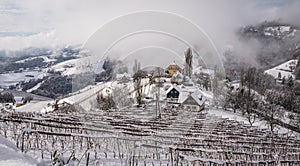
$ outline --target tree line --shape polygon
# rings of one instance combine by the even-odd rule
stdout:
[[[240,111],[246,116],[251,126],[254,123],[257,117],[257,111],[261,112],[272,119],[277,118],[283,118],[285,111],[289,112],[290,118],[291,120],[296,121],[295,125],[299,126],[300,118],[300,84],[296,81],[291,80],[286,84],[277,83],[272,76],[267,75],[262,71],[255,68],[248,68],[239,72],[239,85],[236,89],[228,84],[225,100],[225,109],[231,108],[235,112]],[[228,78],[230,81],[231,76],[228,74]],[[271,123],[271,128],[273,131],[273,126]]]

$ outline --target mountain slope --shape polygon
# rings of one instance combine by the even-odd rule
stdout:
[[[292,59],[297,59],[300,54],[300,28],[296,26],[290,24],[274,21],[268,22],[266,21],[256,25],[251,25],[240,28],[238,32],[236,33],[239,41],[240,47],[239,49],[235,48],[238,46],[232,46],[233,48],[225,51],[224,55],[226,59],[225,66],[227,68],[241,68],[245,67],[254,66],[258,68],[267,69],[278,65]]]

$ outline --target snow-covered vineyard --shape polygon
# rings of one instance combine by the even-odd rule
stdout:
[[[299,140],[291,134],[271,134],[268,130],[250,126],[238,121],[220,117],[205,111],[203,112],[195,112],[176,110],[164,110],[160,119],[156,118],[155,111],[146,107],[146,111],[141,108],[134,108],[123,110],[103,111],[99,111],[84,113],[75,112],[66,114],[56,112],[44,114],[18,113],[1,113],[1,119],[0,126],[2,130],[0,134],[12,141],[24,152],[34,158],[42,159],[49,164],[56,162],[72,163],[76,164],[85,165],[87,162],[92,165],[208,165],[300,165],[300,147]]]

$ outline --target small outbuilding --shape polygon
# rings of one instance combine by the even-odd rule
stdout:
[[[15,103],[16,107],[20,107],[20,106],[24,105],[25,101],[24,102],[24,97],[17,96],[15,97],[14,98],[14,105]]]

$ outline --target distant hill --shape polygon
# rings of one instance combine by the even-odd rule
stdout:
[[[249,62],[249,58],[253,58],[257,64],[255,64],[257,68],[268,69],[276,66],[289,60],[298,58],[300,54],[300,28],[291,24],[283,23],[276,21],[266,21],[255,25],[250,25],[240,28],[236,34],[240,42],[244,44],[243,47],[251,49],[256,49],[252,52],[256,53],[247,58],[241,59],[237,58],[243,54],[244,54],[243,50],[239,52],[235,52],[234,50],[229,50],[225,52],[225,56],[227,59],[225,67],[230,68],[237,68],[246,66]],[[251,45],[255,42],[255,46]]]

